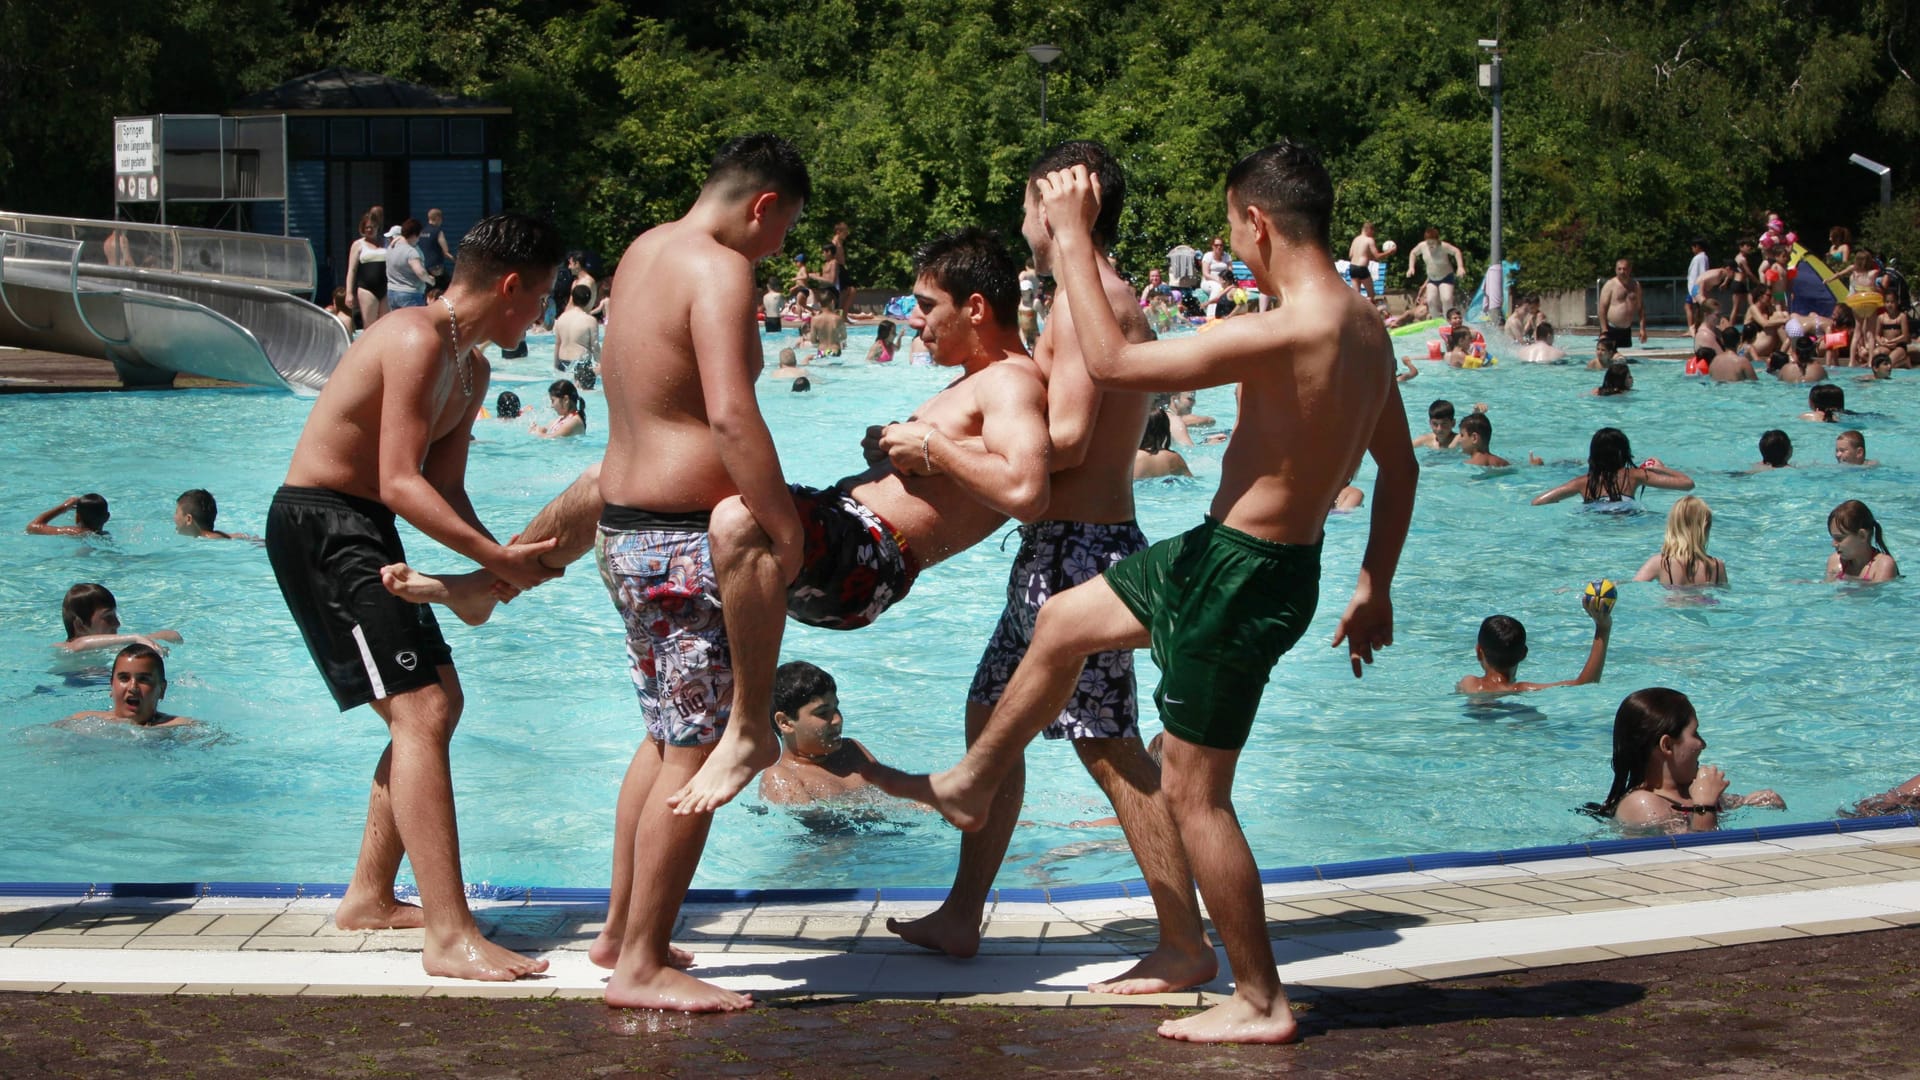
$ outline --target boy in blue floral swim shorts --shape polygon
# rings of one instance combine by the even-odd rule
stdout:
[[[1271,669],[1304,632],[1317,602],[1320,543],[1328,510],[1365,453],[1378,464],[1371,534],[1354,597],[1335,629],[1334,644],[1347,640],[1354,674],[1393,638],[1389,587],[1410,520],[1417,472],[1397,387],[1392,347],[1377,312],[1338,277],[1330,253],[1331,180],[1316,153],[1289,140],[1250,154],[1228,172],[1226,188],[1232,247],[1279,310],[1234,320],[1209,335],[1131,344],[1103,300],[1090,227],[1098,212],[1098,187],[1083,167],[1057,171],[1037,184],[1054,238],[1054,270],[1071,301],[1088,373],[1099,386],[1156,392],[1238,382],[1242,388],[1240,416],[1222,463],[1222,480],[1206,521],[1051,599],[1040,611],[1031,644],[986,728],[961,763],[946,772],[889,789],[927,801],[963,830],[984,825],[1001,782],[1031,740],[1075,693],[1087,655],[1151,645],[1164,675],[1155,697],[1166,726],[1161,785],[1207,910],[1226,949],[1235,985],[1233,997],[1200,1014],[1162,1024],[1163,1037],[1205,1042],[1287,1042],[1298,1032],[1275,965],[1256,864],[1231,808],[1232,780]]]

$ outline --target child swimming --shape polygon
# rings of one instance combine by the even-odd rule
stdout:
[[[1828,528],[1834,550],[1828,561],[1825,581],[1886,582],[1900,575],[1896,562],[1887,550],[1881,526],[1867,506],[1859,500],[1846,500],[1829,513]]]
[[[1622,701],[1615,716],[1612,758],[1613,782],[1605,802],[1585,806],[1587,812],[1633,829],[1674,833],[1717,830],[1723,811],[1747,805],[1785,810],[1784,799],[1769,788],[1742,795],[1728,794],[1725,774],[1715,765],[1700,765],[1699,759],[1707,744],[1698,732],[1698,717],[1686,695],[1672,689],[1657,687],[1637,691]]]
[[[783,745],[779,760],[760,775],[759,794],[768,804],[795,805],[839,797],[871,787],[861,771],[874,758],[858,741],[843,737],[843,719],[839,706],[836,682],[828,672],[806,661],[794,661],[781,665],[776,672],[772,698],[774,710],[771,721]]]
[[[157,643],[161,640],[179,644],[183,639],[177,631],[166,629],[144,634],[122,634],[116,598],[105,586],[97,583],[78,583],[70,588],[63,599],[62,620],[68,638],[54,647],[71,652],[78,652],[121,647],[138,644],[164,651]]]
[[[1456,692],[1474,695],[1497,695],[1588,684],[1599,681],[1603,672],[1611,632],[1611,606],[1590,595],[1582,598],[1582,607],[1595,623],[1594,636],[1586,662],[1578,675],[1570,680],[1547,683],[1522,682],[1516,679],[1517,669],[1528,653],[1524,625],[1508,615],[1495,615],[1483,620],[1476,643],[1475,657],[1483,666],[1483,674],[1464,676],[1456,686]]]
[[[1594,390],[1590,392],[1590,396],[1614,396],[1624,394],[1633,388],[1633,378],[1629,366],[1623,362],[1616,361],[1609,364],[1604,373],[1602,383]]]
[[[1634,581],[1657,581],[1666,586],[1727,585],[1725,562],[1706,553],[1712,522],[1711,510],[1704,501],[1693,495],[1680,497],[1669,511],[1664,539],[1660,552],[1647,560],[1636,574]]]
[[[1791,439],[1785,431],[1778,429],[1770,429],[1761,435],[1758,444],[1761,461],[1750,471],[1760,471],[1790,467],[1793,450]]]
[[[1559,502],[1578,493],[1586,505],[1630,505],[1644,487],[1691,491],[1695,485],[1689,476],[1650,458],[1641,465],[1635,467],[1629,438],[1617,428],[1608,427],[1597,430],[1590,442],[1587,475],[1573,478],[1533,499],[1532,506]]]
[[[1864,434],[1857,430],[1847,430],[1835,438],[1835,459],[1840,464],[1866,467],[1877,465],[1878,461],[1867,460]]]
[[[125,646],[115,657],[112,673],[111,707],[104,711],[84,711],[68,717],[60,726],[70,726],[89,721],[129,724],[136,727],[178,727],[198,724],[192,718],[160,712],[158,708],[167,691],[164,659],[157,650],[145,644],[136,643]]]
[[[1799,417],[1803,420],[1828,423],[1837,423],[1841,414],[1846,413],[1844,389],[1830,382],[1814,384],[1808,392],[1808,411]]]

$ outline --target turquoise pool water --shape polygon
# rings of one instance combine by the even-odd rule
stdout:
[[[1349,595],[1366,531],[1365,513],[1329,521],[1321,609],[1304,643],[1279,666],[1240,770],[1237,803],[1262,866],[1567,842],[1606,834],[1571,808],[1605,793],[1613,707],[1631,689],[1664,683],[1693,696],[1710,749],[1738,789],[1777,787],[1791,810],[1740,812],[1741,825],[1811,820],[1920,771],[1920,752],[1901,732],[1918,712],[1910,658],[1919,606],[1907,582],[1868,588],[1822,585],[1826,512],[1844,497],[1863,497],[1883,520],[1893,552],[1920,574],[1915,378],[1845,389],[1880,469],[1844,469],[1831,463],[1833,427],[1799,421],[1805,391],[1774,384],[1717,387],[1683,377],[1674,364],[1644,364],[1632,395],[1593,399],[1596,372],[1509,364],[1477,372],[1426,365],[1405,391],[1414,431],[1434,396],[1491,405],[1497,451],[1521,460],[1529,449],[1557,464],[1490,475],[1429,453],[1404,566],[1396,584],[1398,643],[1358,682],[1326,642]],[[178,492],[203,485],[219,496],[223,528],[257,533],[310,403],[288,395],[242,391],[0,397],[9,478],[0,498],[0,708],[0,798],[16,823],[0,853],[0,880],[344,880],[350,869],[382,728],[369,710],[337,715],[306,656],[257,547],[179,539],[169,519]],[[615,790],[640,733],[614,614],[586,564],[474,631],[444,619],[469,698],[454,754],[467,878],[497,884],[605,886]],[[786,655],[818,661],[839,678],[848,734],[905,767],[941,768],[959,755],[961,706],[976,657],[998,613],[1011,548],[993,539],[926,573],[910,598],[870,629],[844,635],[789,625]],[[1648,515],[1621,518],[1526,504],[1530,496],[1575,473],[1593,429],[1611,423],[1629,432],[1636,452],[1691,472],[1717,515],[1712,551],[1726,559],[1733,586],[1705,599],[1624,583],[1605,682],[1477,709],[1449,691],[1472,666],[1473,634],[1484,615],[1503,610],[1526,622],[1533,652],[1522,674],[1540,680],[1572,677],[1591,637],[1576,596],[1586,578],[1628,577],[1659,544],[1669,494],[1650,494]],[[890,806],[884,824],[823,835],[749,797],[723,810],[696,884],[727,887],[946,885],[958,836],[925,812]],[[52,670],[60,596],[75,581],[103,581],[118,594],[129,628],[179,628],[168,707],[207,721],[198,736],[68,732],[52,721],[106,701],[102,686],[73,685]],[[767,379],[759,391],[792,478],[824,484],[855,468],[864,424],[903,416],[944,381],[941,372],[899,364],[820,369],[811,395]],[[1109,812],[1068,748],[1039,742],[1030,753],[1029,801],[1001,885],[1091,883],[1136,876],[1116,831],[1069,827]],[[512,530],[602,451],[605,403],[589,394],[589,435],[560,443],[527,438],[524,422],[481,422],[469,483],[483,520]],[[1196,481],[1139,488],[1140,520],[1160,539],[1197,521],[1218,476],[1218,446],[1190,450]],[[20,533],[35,511],[90,489],[113,502],[112,541],[96,544]],[[1761,430],[1789,430],[1801,469],[1747,476]],[[544,419],[544,342],[529,360],[506,362],[495,388],[515,386]],[[1231,391],[1202,391],[1198,409],[1231,423]],[[414,561],[433,568],[457,563],[412,535]]]

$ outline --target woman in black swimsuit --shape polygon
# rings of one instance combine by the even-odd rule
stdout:
[[[350,305],[358,316],[361,329],[367,329],[388,311],[387,299],[386,251],[374,219],[369,215],[363,217],[360,224],[360,237],[351,245],[348,262],[348,273],[352,289],[348,297]]]

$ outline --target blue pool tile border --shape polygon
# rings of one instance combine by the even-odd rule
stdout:
[[[1729,844],[1920,827],[1920,815],[1911,812],[1894,815],[1787,824],[1674,836],[1626,837],[1578,843],[1475,852],[1445,852],[1260,870],[1261,884],[1320,882],[1447,869],[1499,866],[1650,851],[1711,847]],[[69,899],[337,899],[346,893],[345,883],[201,882],[0,882],[0,897],[39,897]],[[910,902],[940,902],[949,894],[945,887],[906,886],[854,888],[690,889],[686,904],[776,904]],[[1093,900],[1146,899],[1150,895],[1143,880],[1133,879],[1119,882],[995,890],[990,900],[997,903],[1058,903]],[[484,884],[468,885],[467,894],[472,899],[525,904],[558,903],[603,904],[610,898],[608,889]]]

